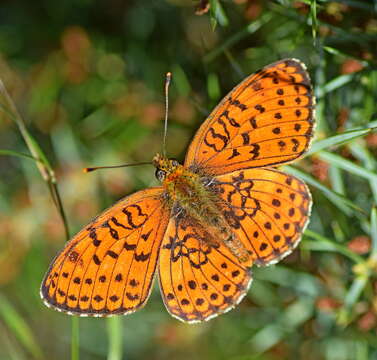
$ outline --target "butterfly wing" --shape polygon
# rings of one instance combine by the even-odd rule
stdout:
[[[208,187],[222,198],[222,212],[235,233],[251,255],[250,262],[242,263],[222,244],[209,244],[207,231],[186,214],[171,217],[161,246],[159,266],[160,287],[165,305],[172,316],[189,323],[204,321],[229,310],[239,303],[246,294],[252,280],[250,268],[252,264],[267,265],[275,263],[290,253],[297,245],[308,222],[311,206],[310,192],[302,181],[292,176],[270,168],[259,168],[234,171],[224,175],[216,176]]]
[[[162,186],[141,191],[123,199],[103,213],[68,242],[65,248],[53,261],[42,283],[41,290],[41,296],[46,304],[60,311],[83,316],[101,316],[134,312],[144,304],[149,296],[158,258],[160,246],[167,224],[169,215],[162,198],[163,191]]]
[[[247,78],[231,91],[214,110],[199,129],[190,146],[184,164],[192,169],[205,169],[207,173],[222,174],[243,168],[247,168],[267,166],[275,166],[295,160],[308,149],[313,133],[314,118],[313,111],[315,101],[312,93],[310,80],[304,64],[294,59],[287,59],[271,64]]]
[[[208,237],[205,230],[188,216],[182,215],[177,217],[172,217],[168,225],[161,248],[159,264],[159,276],[161,293],[166,307],[171,315],[185,322],[193,323],[208,320],[231,309],[242,300],[251,283],[251,273],[250,269],[251,263],[241,265],[225,246],[221,244],[208,244]]]
[[[240,240],[251,254],[254,263],[258,265],[267,265],[275,263],[292,252],[299,242],[308,222],[312,203],[310,193],[304,182],[295,177],[272,168],[256,168],[236,171],[215,177],[212,188],[224,201],[223,211],[225,216]]]

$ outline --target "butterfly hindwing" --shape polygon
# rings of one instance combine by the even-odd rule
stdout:
[[[158,259],[159,249],[167,223],[168,213],[162,200],[162,187],[157,187],[138,192],[120,201],[99,216],[69,241],[61,253],[56,257],[43,281],[41,289],[41,295],[47,305],[61,311],[84,316],[102,316],[118,313],[122,314],[132,312],[141,307],[146,301],[149,295]]]
[[[223,244],[210,244],[205,230],[187,215],[171,217],[161,248],[159,266],[159,276],[161,293],[167,309],[173,316],[183,321],[191,323],[207,320],[229,310],[239,303],[246,293],[251,283],[251,274],[250,267],[240,263]]]

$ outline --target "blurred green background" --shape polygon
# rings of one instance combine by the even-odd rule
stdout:
[[[377,135],[372,131],[377,125],[377,2],[352,0],[314,1],[212,0],[206,13],[207,1],[179,0],[128,1],[110,0],[21,1],[0,2],[0,76],[35,143],[27,146],[6,100],[5,91],[1,91],[0,153],[0,359],[68,359],[86,359],[337,359],[377,359],[377,215],[373,205],[377,202]],[[186,147],[195,131],[211,110],[227,92],[247,75],[272,62],[285,57],[297,57],[307,64],[318,100],[316,142],[310,155],[286,170],[305,178],[313,193],[314,205],[310,225],[298,249],[278,265],[254,270],[255,280],[248,295],[236,309],[205,324],[186,325],[170,317],[165,309],[156,286],[146,307],[133,315],[109,319],[82,319],[78,321],[45,307],[38,296],[40,283],[51,259],[65,244],[65,232],[62,220],[51,195],[52,183],[40,171],[50,171],[47,162],[40,164],[23,156],[38,146],[51,164],[72,235],[103,209],[125,195],[156,183],[153,169],[149,166],[82,174],[82,167],[149,160],[161,149],[164,108],[163,85],[166,71],[172,71],[168,141],[168,154],[183,161]]]

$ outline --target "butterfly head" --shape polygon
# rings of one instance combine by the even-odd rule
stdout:
[[[164,157],[157,153],[153,159],[153,164],[156,168],[155,176],[159,181],[163,182],[166,180],[173,180],[172,177],[175,177],[180,174],[180,173],[183,168],[182,166],[177,160],[173,159],[169,159]]]

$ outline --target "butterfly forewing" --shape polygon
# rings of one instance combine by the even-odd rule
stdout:
[[[292,161],[300,156],[308,149],[313,133],[313,114],[314,100],[309,77],[303,64],[296,59],[279,60],[247,78],[228,94],[205,121],[199,130],[190,146],[184,164],[193,168],[202,168],[213,174],[222,174],[243,168],[247,168],[278,165]]]
[[[60,310],[74,314],[98,316],[119,313],[133,312],[144,304],[149,295],[157,263],[160,245],[167,225],[169,213],[163,202],[162,195],[163,191],[162,187],[157,187],[138,192],[120,201],[102,214],[75,236],[53,262],[42,284],[41,294],[46,304]]]

